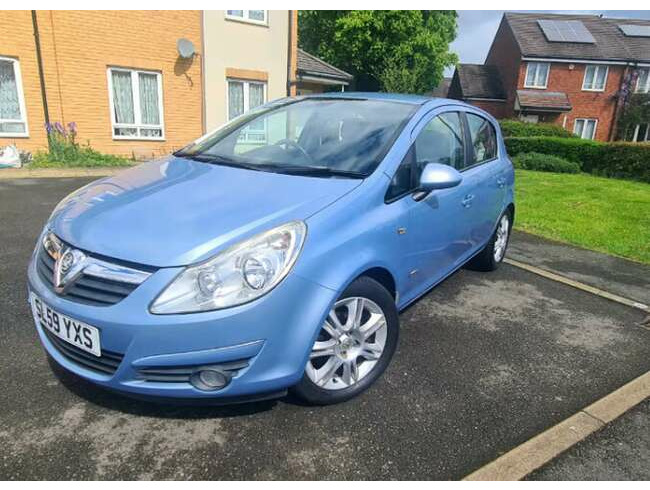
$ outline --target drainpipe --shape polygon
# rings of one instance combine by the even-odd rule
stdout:
[[[39,76],[45,123],[49,125],[50,122],[45,83],[45,79],[44,75],[39,32],[36,10],[32,10],[31,12],[35,42],[36,53]]]
[[[288,35],[287,58],[287,72],[286,95],[291,96],[292,79],[293,49],[292,51],[293,41],[293,11],[288,9]]]
[[[608,137],[608,141],[614,141],[618,131],[619,121],[620,117],[622,113],[625,100],[629,94],[624,92],[625,86],[629,75],[630,75],[631,70],[629,62],[625,67],[621,81],[621,84],[618,92],[618,96],[615,107],[613,120]],[[636,69],[636,63],[634,67]]]

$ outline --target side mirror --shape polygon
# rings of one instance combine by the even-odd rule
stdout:
[[[462,175],[454,168],[448,165],[437,163],[427,163],[421,175],[418,191],[423,191],[427,193],[433,190],[451,188],[459,185],[462,180]]]

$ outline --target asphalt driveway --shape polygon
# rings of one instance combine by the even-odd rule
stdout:
[[[39,344],[26,301],[25,269],[36,238],[50,211],[60,198],[89,180],[85,179],[0,180],[0,374],[3,384],[0,394],[0,479],[127,479],[150,478],[230,479],[458,479],[650,369],[650,330],[643,327],[644,313],[506,265],[489,274],[461,270],[402,314],[402,337],[394,361],[377,385],[359,398],[342,405],[321,408],[305,407],[291,399],[229,407],[169,407],[134,401],[109,394],[50,367]]]

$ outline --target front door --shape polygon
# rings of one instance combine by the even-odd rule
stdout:
[[[403,231],[406,235],[407,251],[401,266],[403,289],[403,303],[407,303],[447,275],[468,257],[470,251],[468,215],[473,203],[467,201],[469,182],[462,182],[458,187],[430,192],[424,199],[415,200],[412,192],[418,185],[421,173],[426,163],[442,163],[459,169],[465,167],[465,134],[460,112],[446,112],[435,116],[423,124],[403,162],[397,170],[387,198],[400,201],[389,205],[400,205],[408,215],[408,226]]]

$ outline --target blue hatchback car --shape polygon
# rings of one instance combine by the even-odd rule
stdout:
[[[398,343],[399,312],[463,265],[491,271],[503,260],[514,216],[513,187],[514,175],[497,122],[484,111],[457,101],[390,94],[342,93],[284,99],[263,105],[194,142],[172,156],[144,164],[90,184],[67,196],[54,210],[37,243],[29,269],[29,299],[38,333],[48,355],[64,368],[96,384],[125,394],[149,399],[230,402],[281,396],[289,389],[312,404],[328,404],[347,400],[369,387],[387,367]]]

